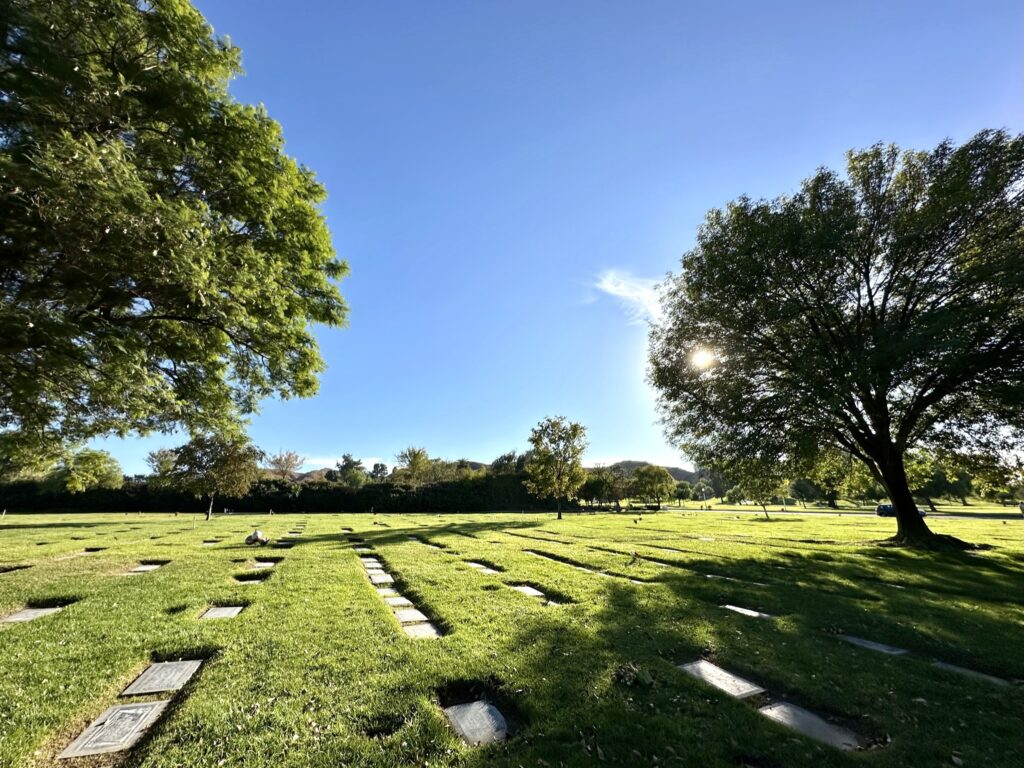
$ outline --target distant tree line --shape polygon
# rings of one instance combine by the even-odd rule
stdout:
[[[297,452],[281,450],[269,456],[238,434],[199,435],[180,447],[154,450],[148,456],[149,474],[125,478],[116,460],[107,452],[87,448],[68,454],[47,466],[0,476],[0,506],[14,510],[152,511],[194,511],[200,499],[208,520],[219,507],[250,512],[368,512],[467,512],[509,510],[618,510],[627,502],[659,510],[665,502],[693,500],[711,508],[712,502],[759,505],[768,516],[768,505],[815,504],[836,508],[840,498],[869,502],[888,498],[885,489],[863,465],[840,452],[826,452],[806,473],[787,476],[783,466],[768,472],[763,465],[689,471],[632,461],[585,469],[581,457],[586,444],[584,427],[560,417],[543,420],[531,433],[529,451],[504,453],[490,463],[432,458],[425,448],[412,446],[398,453],[393,468],[377,461],[370,469],[348,452],[332,468],[301,473],[305,460]],[[934,510],[935,498],[967,503],[974,496],[1006,503],[1024,498],[1024,468],[1008,473],[1004,468],[967,470],[926,451],[914,451],[906,459],[908,481],[917,502]]]

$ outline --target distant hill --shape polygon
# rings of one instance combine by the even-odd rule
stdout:
[[[695,483],[699,476],[697,472],[678,467],[664,467],[677,482],[685,480],[692,484]],[[631,474],[637,469],[641,467],[650,465],[650,462],[638,461],[627,461],[618,462],[608,467],[614,471],[620,471],[626,474]]]

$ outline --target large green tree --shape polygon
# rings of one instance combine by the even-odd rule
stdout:
[[[675,490],[676,484],[674,479],[667,469],[653,465],[646,465],[637,468],[633,473],[631,487],[631,495],[643,501],[657,504],[660,509],[662,501],[671,497]]]
[[[171,485],[199,498],[208,497],[209,503],[206,512],[206,520],[211,520],[215,498],[220,495],[241,496],[248,492],[253,483],[260,478],[260,463],[265,457],[263,452],[251,444],[244,435],[229,433],[195,436],[186,444],[175,449],[175,461],[169,477]]]
[[[361,460],[355,458],[350,454],[347,453],[343,455],[342,460],[336,463],[336,468],[334,472],[334,479],[349,488],[357,489],[363,486],[370,479]]]
[[[852,455],[883,485],[896,508],[899,541],[928,548],[942,544],[916,512],[904,458],[915,447],[977,455],[998,453],[1019,445],[1024,415],[1024,138],[986,130],[959,147],[946,141],[930,152],[906,152],[880,145],[848,155],[846,177],[822,168],[794,194],[766,202],[742,198],[707,215],[695,248],[682,258],[682,272],[665,283],[663,320],[651,331],[651,379],[658,391],[668,434],[699,463],[739,460],[767,462],[802,461],[832,447]]]
[[[426,448],[411,446],[402,451],[395,457],[399,466],[396,471],[396,480],[407,482],[414,487],[425,481],[430,471],[431,460]]]
[[[195,433],[234,426],[266,396],[312,395],[323,364],[310,325],[344,323],[347,310],[334,282],[348,270],[335,256],[319,205],[325,194],[311,172],[284,154],[281,128],[259,107],[237,103],[228,93],[228,80],[240,71],[240,51],[218,37],[187,0],[6,0],[0,14],[0,338],[0,429],[19,437],[9,454],[31,456],[40,444],[54,446],[105,433],[148,432],[184,425]]]
[[[91,449],[82,449],[64,458],[59,466],[46,478],[46,484],[53,489],[76,493],[96,488],[109,489],[118,489],[122,487],[124,479],[121,467],[114,457],[106,451]]]
[[[556,498],[557,519],[562,520],[562,502],[575,494],[585,481],[587,476],[582,464],[582,456],[587,447],[586,430],[581,424],[568,421],[564,416],[546,418],[533,429],[529,438],[532,448],[526,467],[528,475],[526,485],[531,492],[542,498]]]

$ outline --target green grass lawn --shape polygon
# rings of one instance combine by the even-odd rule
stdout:
[[[508,766],[661,765],[777,768],[799,766],[1020,766],[1024,726],[1024,521],[930,519],[933,529],[994,547],[979,554],[922,554],[876,546],[895,529],[893,520],[847,515],[793,515],[765,522],[750,507],[739,513],[661,512],[634,523],[634,515],[535,515],[531,514],[226,516],[206,523],[184,515],[9,515],[0,525],[0,617],[22,608],[75,601],[61,612],[28,623],[0,625],[0,766],[45,766],[154,659],[208,658],[149,735],[128,756],[84,759],[62,765],[217,766]],[[480,749],[463,745],[437,705],[458,690],[487,690],[518,727],[510,741]],[[444,630],[441,639],[408,639],[370,582],[341,528],[351,527],[397,579],[396,587]],[[875,745],[862,752],[841,752],[806,739],[759,715],[756,707],[774,699],[794,702],[853,730]],[[767,696],[739,701],[689,677],[675,666],[704,657],[767,688]],[[302,519],[309,522],[291,549],[247,549],[241,540],[256,525],[276,540]],[[238,584],[256,556],[283,557],[262,584]],[[836,637],[843,632],[910,650],[897,658],[850,645]],[[1011,680],[1005,688],[930,666],[936,659]],[[199,620],[210,605],[247,604],[237,619]],[[562,605],[549,605],[510,589],[510,584],[531,584]],[[171,561],[152,573],[123,576],[140,561]],[[753,618],[723,610],[722,603],[757,609],[776,618]],[[469,559],[500,571],[485,575],[463,564]]]
[[[939,515],[1021,518],[1021,514],[1017,504],[1002,504],[972,497],[967,499],[967,504],[946,499],[933,499],[934,512],[920,501],[918,506],[922,508],[930,515]],[[875,508],[879,502],[839,499],[835,509],[829,507],[826,502],[820,501],[802,503],[789,498],[786,509],[787,513],[818,513],[825,514],[848,513],[875,514]],[[761,508],[753,503],[737,504],[726,503],[715,497],[705,502],[711,511],[742,513],[752,513],[761,512]],[[673,500],[663,505],[665,509],[679,511],[683,510],[700,511],[702,503],[699,499],[682,501]],[[776,503],[768,505],[769,515],[781,511],[781,504]],[[645,506],[637,500],[634,504],[638,507]]]

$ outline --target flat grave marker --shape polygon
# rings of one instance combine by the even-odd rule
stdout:
[[[723,691],[734,698],[744,698],[763,693],[765,689],[718,666],[705,660],[699,660],[687,664],[679,665],[679,669],[696,678]]]
[[[65,759],[123,751],[133,746],[159,717],[170,702],[166,700],[112,706],[99,716],[88,728],[59,755],[59,759]]]
[[[439,638],[440,634],[432,623],[426,622],[427,623],[407,624],[401,625],[407,636],[411,638]]]
[[[371,583],[376,586],[395,583],[393,577],[389,574],[382,572],[378,573],[371,573],[369,576]]]
[[[396,608],[394,611],[396,617],[401,624],[410,624],[424,622],[428,622],[428,617],[416,608]]]
[[[908,653],[907,650],[889,645],[853,636],[845,635],[839,635],[839,638],[845,642],[871,650],[890,655],[902,655]]]
[[[213,606],[203,613],[200,618],[205,620],[231,618],[237,617],[245,606]]]
[[[394,589],[390,587],[378,587],[376,590],[379,595],[383,597],[397,596],[398,592]]]
[[[725,604],[720,607],[740,614],[746,616],[758,618],[774,618],[774,616],[751,609],[741,607],[729,604]]]
[[[504,741],[508,736],[508,726],[501,712],[493,705],[484,701],[476,701],[468,703],[453,705],[443,710],[456,733],[469,745],[476,746]]]
[[[466,561],[466,565],[476,570],[481,573],[486,574],[497,574],[498,571],[484,564],[470,561]]]
[[[234,576],[235,581],[243,585],[254,585],[264,583],[271,574],[257,572],[255,573],[248,573],[238,574]]]
[[[49,607],[47,608],[27,608],[8,615],[0,619],[0,623],[22,623],[34,620],[38,618],[53,614],[61,611],[64,607]]]
[[[750,585],[764,587],[770,586],[768,584],[761,582],[753,581],[745,582],[741,579],[733,577],[714,574],[704,574],[705,578],[715,580],[721,580],[739,583],[746,583]]]
[[[355,547],[354,550],[356,553],[365,554],[373,553],[373,549],[368,547]]]
[[[127,573],[133,574],[146,573],[154,571],[162,567],[162,564],[141,564],[133,568]]]
[[[384,600],[387,605],[393,608],[403,608],[412,607],[413,603],[408,598],[395,594],[397,595],[385,596]]]
[[[1008,686],[1009,682],[1007,680],[973,670],[940,661],[933,661],[932,666],[943,670],[952,672],[969,677],[986,681],[1001,686]]]
[[[527,585],[511,585],[511,588],[525,595],[543,598],[545,597],[544,593],[534,587]]]
[[[859,737],[849,730],[830,723],[814,713],[795,705],[784,702],[778,702],[759,708],[760,713],[808,737],[842,750],[858,749],[861,745]]]
[[[151,664],[139,677],[119,695],[123,696],[134,696],[177,691],[183,687],[199,669],[202,663],[201,659],[182,661],[160,662]]]
[[[270,561],[256,560],[252,566],[252,568],[257,570],[273,568],[277,563],[274,561]]]

